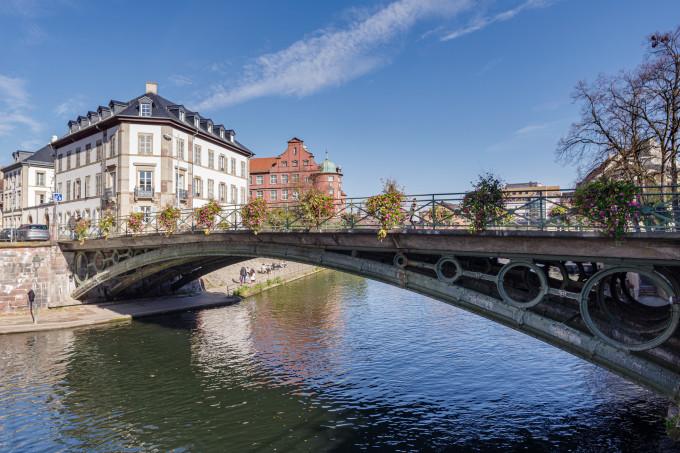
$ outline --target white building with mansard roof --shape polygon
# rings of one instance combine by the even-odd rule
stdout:
[[[57,205],[57,221],[63,225],[73,216],[79,216],[97,221],[105,211],[109,210],[117,216],[126,216],[133,212],[143,212],[150,215],[169,205],[185,209],[200,207],[213,198],[222,205],[245,203],[248,191],[249,160],[253,153],[235,139],[235,132],[158,95],[158,86],[154,83],[146,83],[146,93],[127,102],[113,101],[68,123],[68,133],[51,144],[55,151],[56,191],[63,194],[63,201]]]
[[[49,144],[34,152],[18,150],[12,153],[13,163],[1,169],[4,182],[1,193],[2,201],[2,226],[6,228],[17,228],[23,224],[50,224],[50,218],[52,214],[51,201],[54,184],[54,175],[53,152]]]

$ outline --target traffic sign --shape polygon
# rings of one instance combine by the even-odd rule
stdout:
[[[59,202],[63,201],[63,195],[60,193],[53,193],[53,199],[55,202]]]

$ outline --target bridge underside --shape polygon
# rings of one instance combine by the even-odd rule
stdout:
[[[162,235],[89,241],[84,244],[65,242],[60,245],[71,264],[77,287],[72,297],[90,301],[172,293],[202,276],[224,266],[255,257],[290,260],[355,274],[417,292],[477,314],[537,338],[650,388],[677,402],[680,398],[680,336],[676,329],[680,316],[677,298],[680,293],[680,242],[673,238],[636,237],[619,244],[599,236],[581,237],[565,235],[482,235],[415,233],[391,235],[380,243],[372,233],[269,233],[256,235],[246,232],[229,232],[209,235],[183,234],[167,238]],[[657,292],[645,293],[648,287],[655,287]],[[627,275],[638,275],[633,284]]]

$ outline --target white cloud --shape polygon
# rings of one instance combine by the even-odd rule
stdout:
[[[57,105],[54,110],[56,114],[62,117],[69,117],[74,116],[81,113],[81,111],[85,108],[85,104],[84,100],[82,96],[79,95],[72,98],[68,99]]]
[[[506,21],[511,19],[523,11],[529,9],[547,6],[549,0],[528,0],[513,8],[490,16],[483,16],[474,20],[466,26],[446,33],[440,38],[443,41],[452,40],[485,28],[493,23]]]
[[[530,124],[518,129],[514,132],[514,135],[526,135],[531,134],[538,131],[546,129],[550,124],[551,123],[544,123],[542,124]]]
[[[180,75],[172,75],[167,79],[174,85],[180,87],[185,86],[192,85],[193,82],[192,79],[186,76]]]
[[[227,106],[268,95],[305,96],[327,87],[338,85],[363,75],[381,65],[386,60],[378,52],[379,47],[388,43],[397,35],[408,30],[421,20],[436,15],[455,15],[474,6],[472,0],[397,0],[369,15],[353,22],[344,29],[329,29],[323,30],[311,37],[297,41],[287,48],[278,52],[262,55],[246,68],[246,75],[235,87],[217,86],[212,94],[198,103],[197,109],[213,109]]]
[[[27,114],[29,107],[29,97],[24,79],[15,78],[0,74],[0,136],[7,135],[13,131],[18,126],[28,126],[33,133],[40,131],[41,125]]]
[[[14,107],[24,107],[28,100],[28,94],[25,88],[26,84],[24,80],[19,78],[14,78],[0,74],[0,92],[2,95],[0,101]]]

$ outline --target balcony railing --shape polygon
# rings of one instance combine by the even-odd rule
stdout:
[[[186,201],[188,198],[188,191],[185,189],[179,189],[178,192],[178,197],[180,201]]]
[[[114,198],[114,193],[112,188],[105,188],[103,192],[102,198],[105,200],[109,200]]]
[[[134,192],[135,194],[135,198],[138,199],[152,199],[154,195],[154,190],[151,188],[135,188]]]

